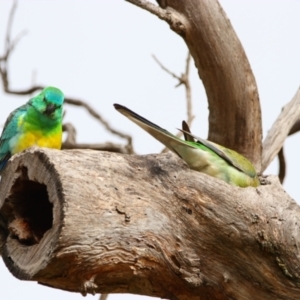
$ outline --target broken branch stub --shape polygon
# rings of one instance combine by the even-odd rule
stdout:
[[[202,297],[210,299],[250,299],[255,294],[257,299],[296,299],[300,293],[299,264],[296,246],[299,240],[300,208],[282,189],[277,179],[271,178],[271,184],[257,188],[237,188],[201,173],[188,169],[183,161],[171,154],[141,156],[116,154],[89,150],[79,150],[61,151],[33,148],[11,158],[0,182],[0,213],[6,221],[8,232],[4,237],[2,256],[11,273],[20,279],[31,280],[60,289],[84,293],[134,293],[170,299],[195,300]]]

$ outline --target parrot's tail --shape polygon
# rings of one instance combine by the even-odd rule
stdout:
[[[133,122],[139,126],[163,144],[172,151],[181,157],[181,155],[175,150],[176,146],[176,145],[181,144],[187,146],[186,142],[178,138],[177,137],[166,130],[151,122],[143,117],[132,111],[124,106],[118,104],[114,104],[115,109],[131,120]]]

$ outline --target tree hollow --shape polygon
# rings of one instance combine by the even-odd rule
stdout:
[[[172,154],[139,156],[117,154],[87,150],[74,150],[60,151],[32,148],[12,158],[3,174],[0,186],[0,214],[6,221],[6,235],[1,237],[4,242],[2,257],[13,275],[21,279],[31,280],[60,289],[83,293],[133,293],[172,299],[297,299],[300,291],[299,234],[300,208],[282,189],[276,178],[271,178],[268,185],[257,188],[239,188],[187,168],[184,162]]]

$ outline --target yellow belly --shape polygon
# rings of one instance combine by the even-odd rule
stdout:
[[[39,131],[24,133],[18,136],[17,140],[14,143],[13,149],[12,150],[13,154],[20,152],[30,147],[35,146],[49,148],[59,149],[61,148],[62,138],[62,134],[61,130],[57,130],[57,131],[52,133],[45,136],[42,132],[37,132]]]

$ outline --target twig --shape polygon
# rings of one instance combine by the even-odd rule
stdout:
[[[179,82],[176,86],[176,87],[184,83],[183,80],[182,75],[181,77],[177,75],[168,69],[158,60],[154,54],[152,54],[152,56],[153,58],[160,67],[169,74],[178,80]]]
[[[186,121],[188,124],[190,128],[191,126],[191,124],[195,116],[193,115],[192,110],[192,102],[191,91],[191,87],[189,79],[189,75],[190,67],[191,55],[189,51],[187,56],[186,63],[186,68],[185,72],[182,76],[184,79],[185,89],[186,93],[187,107],[187,121]]]
[[[20,32],[13,41],[7,48],[5,56],[5,58],[7,61],[10,54],[11,54],[16,46],[19,42],[27,33],[27,31],[25,30],[21,32]]]
[[[67,135],[66,139],[63,143],[62,145],[62,149],[89,149],[101,151],[106,151],[119,153],[130,154],[132,153],[132,149],[127,146],[118,145],[113,143],[93,144],[89,144],[77,143],[76,140],[76,130],[74,126],[70,123],[65,123],[63,126],[63,131],[67,133]]]
[[[10,40],[11,32],[13,21],[14,16],[17,6],[17,1],[14,1],[10,13],[7,26],[6,35],[5,43],[6,49],[8,48],[10,44]]]
[[[177,85],[175,87],[182,85],[186,86],[185,87],[186,96],[187,108],[187,119],[186,121],[190,127],[195,115],[192,114],[192,102],[191,91],[191,87],[189,79],[190,66],[191,56],[189,51],[188,53],[186,63],[185,72],[179,76],[174,73],[167,68],[157,59],[155,55],[151,55],[154,59],[162,69],[179,81]]]
[[[181,74],[181,76],[176,75],[175,73],[171,71],[167,68],[157,59],[155,55],[151,55],[157,63],[162,69],[173,77],[178,80],[178,84],[175,87],[182,85],[186,86],[185,87],[186,98],[187,112],[187,119],[186,121],[190,127],[192,122],[194,118],[194,116],[192,113],[192,104],[191,87],[189,79],[190,66],[191,56],[189,51],[186,60],[185,72]],[[168,152],[168,148],[163,148],[162,153]],[[175,136],[180,137],[182,136],[182,132],[180,132]]]
[[[5,47],[3,56],[0,56],[0,74],[2,79],[4,90],[5,92],[9,93],[9,85],[7,69],[8,60],[10,55],[21,38],[25,35],[26,31],[21,32],[12,42],[10,37],[11,35],[11,30],[15,13],[17,6],[17,2],[15,1],[11,9],[9,16],[7,28],[6,33],[5,43]]]
[[[101,123],[102,123],[106,130],[113,134],[118,135],[118,136],[127,140],[127,147],[129,151],[129,153],[133,153],[132,142],[132,137],[117,130],[111,127],[107,121],[89,105],[85,102],[80,100],[68,98],[65,98],[65,103],[73,105],[78,106],[84,107],[89,113],[91,115]]]
[[[18,90],[20,91],[15,90],[11,90],[9,87],[9,85],[5,86],[4,87],[4,92],[8,94],[21,95],[29,95],[35,92],[43,89],[45,87],[41,86],[34,86],[30,88],[23,90]],[[0,72],[2,76],[1,70],[0,68]],[[3,80],[3,75],[2,78]]]

